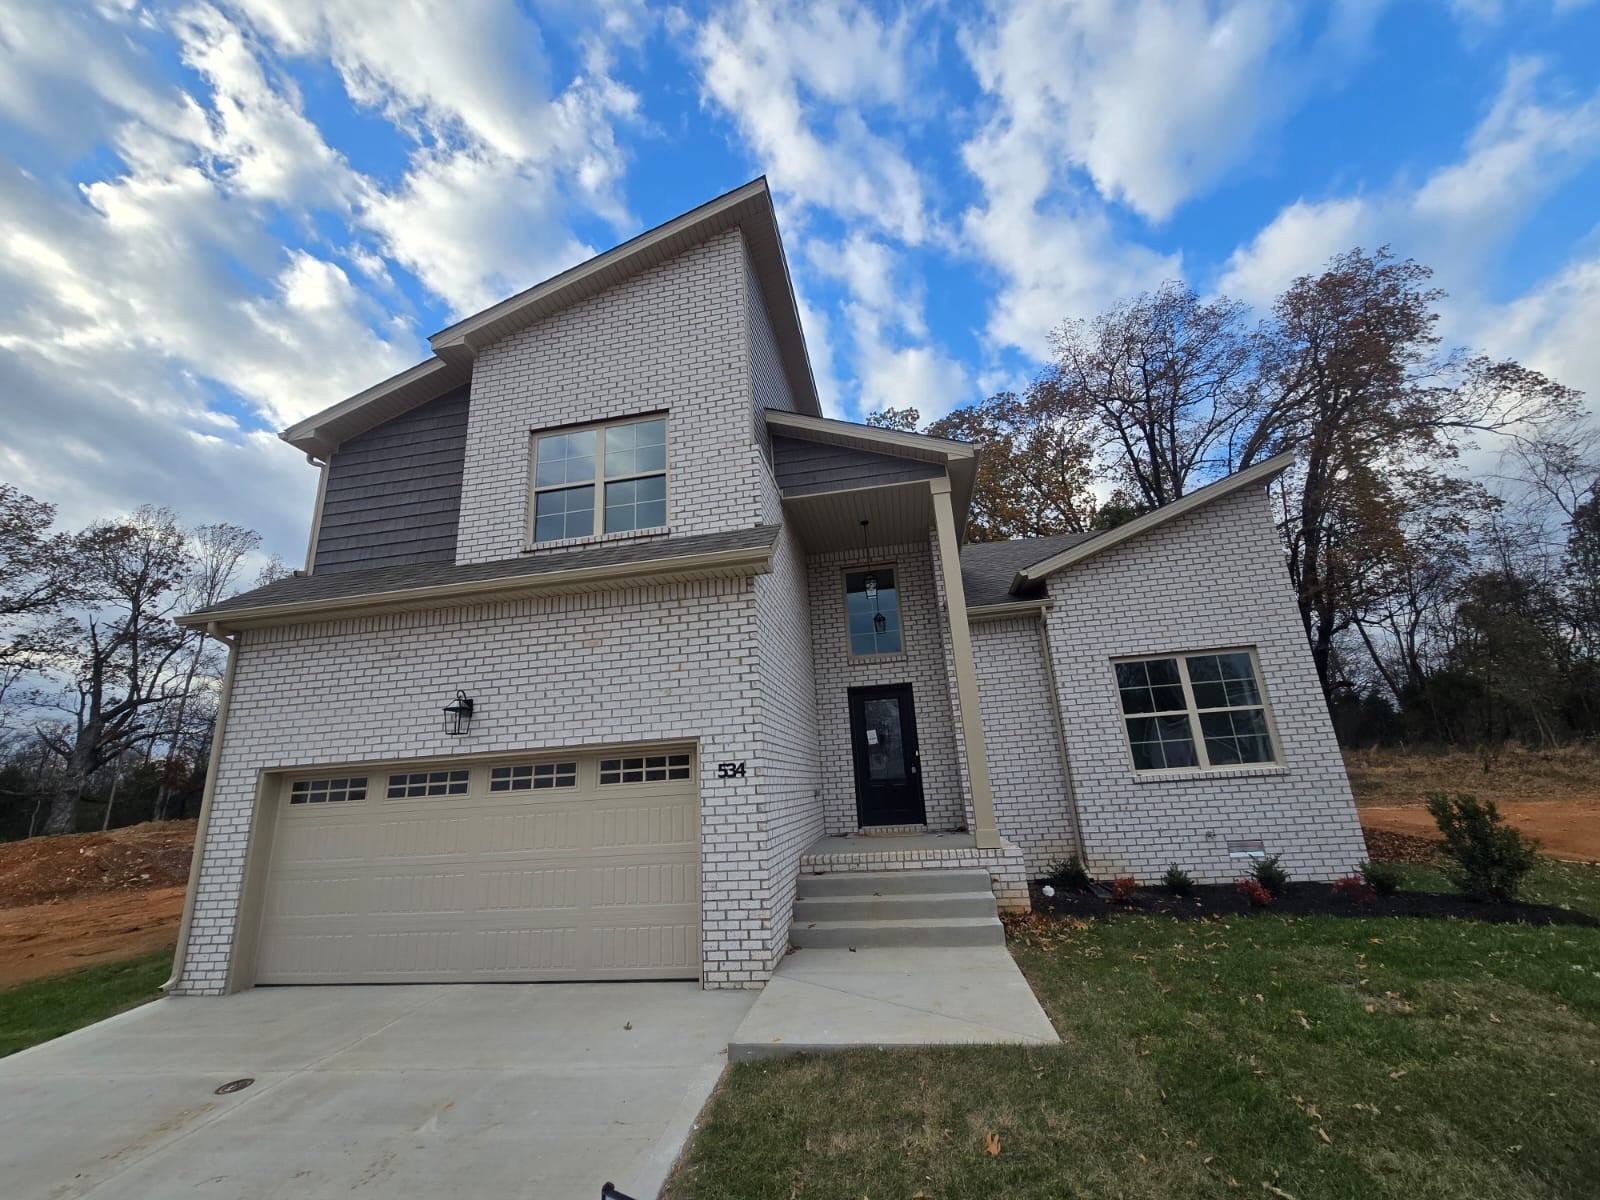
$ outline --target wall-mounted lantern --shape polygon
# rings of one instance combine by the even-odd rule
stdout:
[[[454,701],[443,709],[445,721],[445,732],[452,736],[460,736],[469,732],[474,712],[474,701],[462,691],[458,690]]]

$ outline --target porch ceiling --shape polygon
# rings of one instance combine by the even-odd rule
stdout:
[[[862,519],[867,520],[866,545],[870,548],[927,541],[934,522],[934,511],[928,482],[914,481],[905,483],[783,497],[786,519],[810,554],[840,550],[860,550],[863,546]]]

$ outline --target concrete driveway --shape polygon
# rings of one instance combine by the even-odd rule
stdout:
[[[701,991],[696,985],[650,983],[262,988],[224,998],[168,998],[0,1061],[0,1189],[8,1200],[77,1197],[347,1197],[516,1197],[594,1200],[606,1179],[636,1197],[655,1197],[723,1066],[729,1038],[755,999],[755,993]],[[216,1087],[247,1076],[255,1083],[230,1095],[214,1095]]]

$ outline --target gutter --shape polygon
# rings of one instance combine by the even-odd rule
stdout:
[[[177,623],[189,628],[217,626],[236,630],[251,625],[281,624],[399,606],[412,608],[445,607],[463,603],[573,587],[617,582],[642,583],[687,572],[740,571],[758,575],[769,569],[774,546],[768,545],[554,571],[525,573],[499,577],[246,608],[195,613],[177,618]]]
[[[1004,602],[967,607],[968,619],[981,621],[1002,619],[1015,616],[1040,616],[1052,606],[1050,600],[1041,598],[1034,600]]]
[[[188,946],[221,761],[221,752],[240,651],[238,639],[226,636],[215,622],[207,627],[208,635],[228,645],[228,659],[214,722],[211,748],[208,757],[207,776],[198,818],[184,905],[181,916],[171,974],[160,990],[169,994],[180,982],[186,962]]]

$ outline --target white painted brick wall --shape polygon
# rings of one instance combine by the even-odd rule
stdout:
[[[1102,878],[1126,873],[1151,883],[1174,861],[1202,881],[1226,881],[1245,872],[1228,859],[1228,838],[1261,838],[1295,878],[1329,879],[1349,872],[1366,854],[1351,793],[1295,605],[1281,547],[1265,492],[1247,488],[1052,576],[1047,621],[1075,794],[1091,869]],[[1212,773],[1205,777],[1136,777],[1126,747],[1111,660],[1116,657],[1254,645],[1281,739],[1282,769]]]
[[[529,458],[533,431],[667,410],[669,437],[668,521],[671,535],[695,535],[762,523],[757,443],[752,434],[750,340],[747,334],[746,258],[742,236],[736,228],[483,350],[474,363],[456,561],[462,564],[504,559],[524,552],[528,537]]]
[[[1036,615],[970,622],[975,669],[997,824],[1002,836],[1022,848],[1030,878],[1037,878],[1053,865],[1074,852],[1070,807],[1044,659],[1039,620]]]
[[[242,643],[181,991],[213,994],[224,986],[258,771],[266,768],[668,739],[699,740],[704,886],[703,949],[706,986],[758,986],[767,976],[773,937],[761,885],[768,867],[762,816],[753,781],[716,779],[716,761],[758,759],[761,739],[756,611],[749,580],[730,580],[645,588],[602,595],[550,597],[428,613],[404,613],[248,633]],[[445,736],[439,711],[459,687],[475,698],[479,712],[469,737]]]
[[[942,646],[942,614],[936,602],[933,564],[927,544],[874,547],[865,559],[860,551],[830,552],[808,556],[810,617],[826,829],[829,834],[851,833],[858,829],[849,725],[848,688],[908,683],[912,686],[928,828],[939,830],[964,827],[967,823]],[[845,606],[844,573],[859,568],[864,561],[894,568],[899,597],[904,649],[900,654],[850,658]]]

